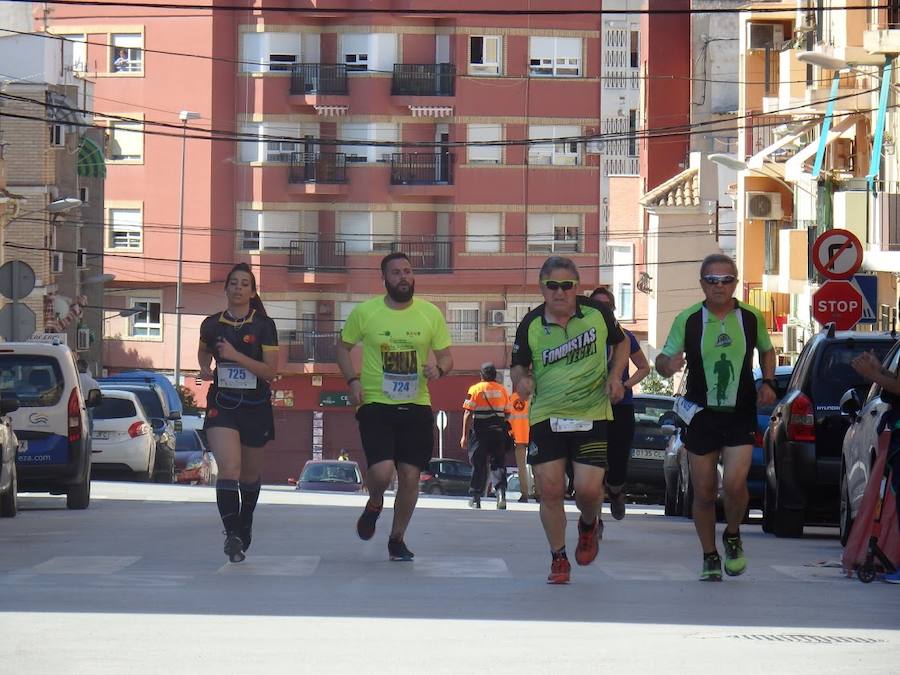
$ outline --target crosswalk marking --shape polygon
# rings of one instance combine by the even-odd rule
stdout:
[[[484,577],[488,578],[495,577],[506,577],[510,576],[506,562],[501,558],[459,557],[452,558],[416,558],[413,563],[413,572],[416,576],[435,577],[458,577],[469,578]]]
[[[218,569],[218,574],[230,574],[266,576],[311,576],[317,568],[320,560],[320,556],[277,556],[255,555],[238,564],[227,563]]]
[[[840,568],[815,566],[795,566],[773,565],[772,568],[780,573],[802,581],[817,582],[832,582],[846,579],[846,576]]]
[[[137,562],[141,558],[136,556],[61,556],[52,558],[23,571],[40,574],[65,574],[98,575],[111,574],[122,570]]]
[[[677,564],[655,563],[605,563],[600,565],[601,570],[609,576],[618,580],[639,580],[656,581],[660,580],[679,581],[694,580],[697,576],[696,572],[689,569],[685,566]]]

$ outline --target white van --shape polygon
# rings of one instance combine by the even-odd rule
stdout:
[[[98,405],[101,396],[100,391],[82,392],[75,357],[70,348],[48,333],[40,341],[18,342],[0,342],[0,394],[15,396],[20,407],[8,415],[19,442],[17,458],[18,488],[20,492],[47,492],[67,495],[67,507],[71,509],[86,509],[90,501],[91,440],[87,406]]]

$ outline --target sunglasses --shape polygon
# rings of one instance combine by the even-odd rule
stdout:
[[[712,285],[719,285],[717,284],[727,285],[733,283],[736,279],[736,275],[705,275],[700,279],[707,284]]]
[[[578,282],[573,280],[565,280],[561,281],[553,280],[544,280],[541,282],[549,291],[555,291],[561,289],[564,291],[569,291],[578,285]]]

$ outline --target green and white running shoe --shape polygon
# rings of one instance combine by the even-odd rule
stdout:
[[[742,546],[740,534],[730,536],[727,532],[723,532],[723,541],[725,553],[725,572],[730,576],[738,576],[744,573],[747,565]]]
[[[705,554],[703,558],[703,565],[699,580],[702,581],[722,581],[722,564],[721,559],[717,552],[713,554]]]

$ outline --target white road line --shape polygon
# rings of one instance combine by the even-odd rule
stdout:
[[[138,561],[141,557],[131,556],[59,556],[47,560],[30,568],[20,571],[41,574],[64,574],[97,575],[111,574],[122,570]]]
[[[243,562],[234,564],[227,563],[217,570],[218,574],[238,575],[275,576],[311,576],[316,570],[320,561],[320,556],[274,556],[254,555]]]
[[[486,578],[509,577],[510,573],[505,561],[501,558],[459,557],[451,558],[425,558],[415,558],[412,567],[413,572],[416,576],[433,577]]]

